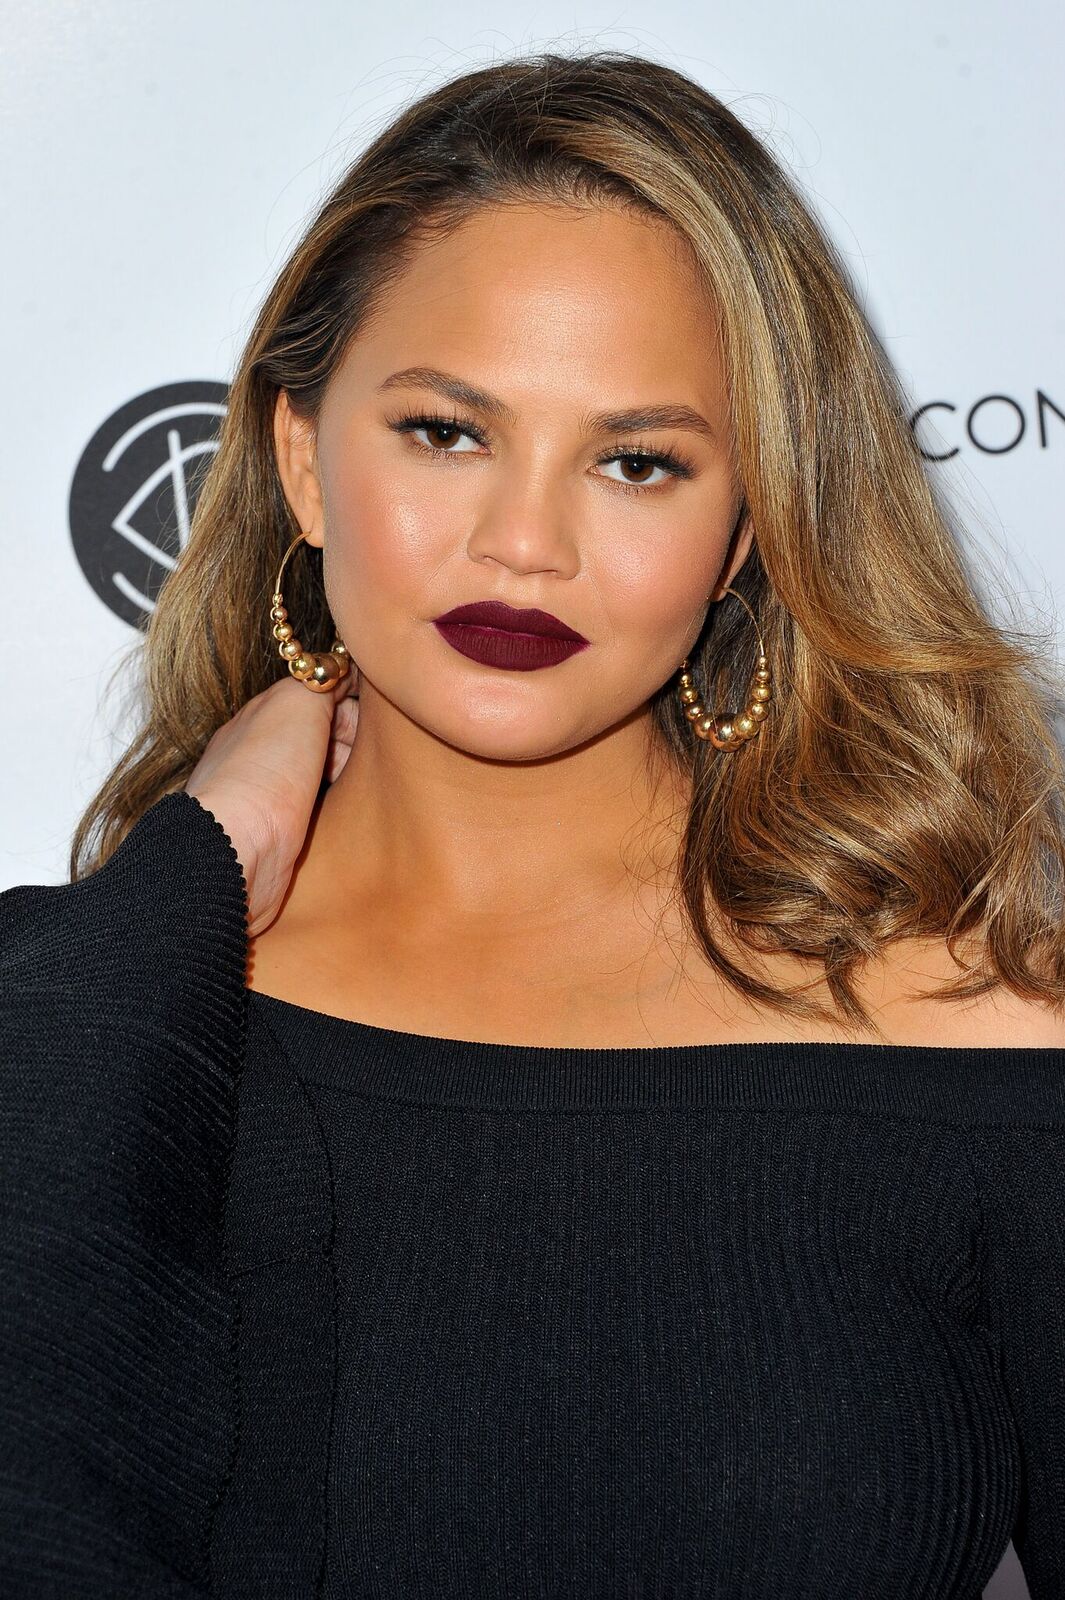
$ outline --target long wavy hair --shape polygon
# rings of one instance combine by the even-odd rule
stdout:
[[[342,175],[275,279],[238,361],[216,454],[202,481],[187,543],[135,648],[141,726],[89,804],[71,840],[71,880],[103,864],[138,818],[163,795],[182,787],[216,729],[284,672],[267,612],[281,556],[298,531],[277,472],[272,420],[279,391],[312,423],[343,354],[421,242],[458,226],[479,207],[512,201],[627,206],[671,224],[688,243],[718,309],[740,484],[756,538],[733,584],[755,612],[774,674],[774,701],[758,736],[730,754],[694,737],[671,679],[651,702],[653,744],[692,778],[675,885],[688,920],[711,966],[747,1000],[787,1014],[871,1025],[854,985],[854,970],[899,939],[944,940],[963,976],[937,994],[960,1001],[999,986],[1059,1006],[1064,1000],[1062,753],[1051,729],[1062,699],[1050,642],[995,621],[976,596],[952,517],[929,478],[895,374],[859,304],[845,265],[791,179],[759,139],[715,96],[674,68],[616,50],[536,53],[473,69],[422,96],[391,121]],[[711,610],[689,659],[709,706],[742,708],[758,642],[742,605],[730,596]],[[326,648],[334,636],[319,552],[309,547],[287,570],[286,601],[308,648]],[[814,963],[836,1010],[755,976],[742,952],[787,953]]]

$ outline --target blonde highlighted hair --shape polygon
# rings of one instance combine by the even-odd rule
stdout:
[[[672,67],[617,50],[567,56],[548,51],[484,66],[441,85],[401,112],[344,173],[292,252],[264,301],[233,377],[218,450],[201,485],[186,549],[162,588],[138,651],[141,728],[91,801],[71,840],[71,879],[102,865],[144,810],[185,782],[214,731],[283,671],[267,615],[279,560],[298,529],[280,486],[272,424],[279,390],[313,423],[339,360],[423,240],[454,228],[479,207],[516,201],[629,207],[671,225],[687,243],[716,306],[736,443],[736,472],[756,536],[733,585],[754,609],[775,677],[771,717],[737,753],[721,753],[691,734],[671,679],[652,700],[653,744],[692,777],[677,884],[688,921],[713,968],[745,998],[785,1014],[870,1024],[853,982],[859,966],[901,939],[970,944],[979,957],[939,998],[961,1000],[999,986],[1058,1006],[1064,999],[1062,755],[1052,731],[1061,689],[1048,646],[992,620],[978,599],[947,510],[933,488],[891,366],[858,303],[844,264],[779,162],[719,99]],[[709,705],[741,707],[757,644],[744,608],[729,596],[711,611],[690,661]],[[718,940],[711,923],[726,927],[731,950],[791,954],[818,964],[838,1013],[756,976]],[[317,550],[287,568],[286,602],[309,648],[325,648],[334,636]]]

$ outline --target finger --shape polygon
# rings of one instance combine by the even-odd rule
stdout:
[[[354,738],[333,738],[330,742],[325,763],[325,773],[328,783],[333,784],[344,768],[353,751]]]
[[[359,673],[355,667],[351,666],[347,674],[334,685],[332,693],[334,706],[348,699],[357,698],[359,685]]]
[[[331,733],[332,738],[337,741],[349,745],[353,742],[359,717],[359,701],[350,696],[340,702],[335,711]]]

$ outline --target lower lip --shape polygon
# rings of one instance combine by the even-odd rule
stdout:
[[[462,655],[491,667],[517,671],[529,671],[557,664],[587,647],[587,642],[560,638],[556,636],[538,635],[451,621],[438,621],[433,624],[446,642]]]

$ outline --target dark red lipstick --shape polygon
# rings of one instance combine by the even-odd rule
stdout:
[[[514,608],[497,601],[483,601],[459,606],[434,619],[434,625],[445,640],[460,653],[485,665],[511,670],[526,671],[557,664],[587,646],[590,642],[552,615],[536,608]]]

